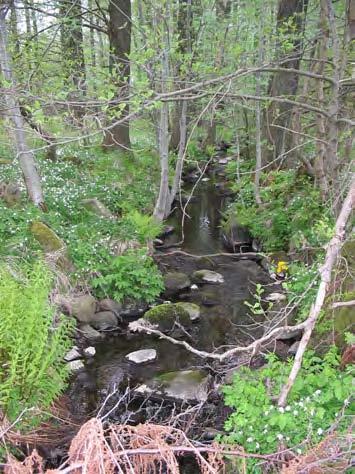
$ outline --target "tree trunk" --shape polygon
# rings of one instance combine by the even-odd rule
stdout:
[[[18,55],[20,54],[20,46],[18,30],[18,21],[16,7],[15,0],[12,0],[9,2],[10,6],[10,38],[11,42],[14,46],[14,50],[17,56]]]
[[[278,46],[278,61],[283,68],[299,69],[302,46],[302,42],[301,38],[304,27],[307,8],[308,0],[279,0],[277,19],[277,29],[280,40]],[[286,146],[286,132],[285,128],[289,128],[293,104],[281,103],[271,103],[266,113],[264,132],[264,137],[267,144],[263,154],[263,159],[264,163],[269,163],[275,160],[284,153]],[[297,93],[298,81],[298,74],[287,73],[281,71],[274,74],[269,86],[269,96],[292,98]],[[281,52],[284,47],[285,40],[292,45],[292,51],[288,46],[287,51]],[[274,124],[284,128],[273,127]]]
[[[130,71],[130,61],[129,57],[131,48],[131,0],[111,0],[109,3],[109,24],[108,31],[110,46],[110,67],[113,77],[116,77],[115,84],[117,87],[117,92],[116,99],[123,100],[124,106],[119,108],[111,109],[111,113],[115,110],[120,118],[126,117],[129,113],[129,101]],[[105,132],[105,136],[103,144],[106,147],[111,147],[126,151],[131,151],[129,121],[114,126]]]
[[[24,0],[25,19],[26,27],[26,31],[28,39],[30,37],[32,33],[31,16],[30,10],[29,8],[29,4],[28,0]]]
[[[179,40],[179,51],[183,58],[189,51],[191,54],[192,48],[192,39],[193,35],[192,26],[192,11],[191,4],[192,0],[180,0],[179,3],[178,22],[177,24]],[[171,150],[178,150],[180,142],[180,119],[182,112],[183,105],[182,101],[177,101],[173,111],[171,122],[171,136],[169,145]],[[178,80],[177,88],[184,88],[187,79],[186,74],[183,74],[181,70],[181,62],[177,65],[176,72],[176,76]],[[191,62],[189,66],[191,67]]]
[[[256,139],[256,161],[254,181],[254,189],[255,201],[259,207],[262,203],[260,192],[260,180],[262,165],[262,157],[261,134],[261,128],[262,124],[261,117],[261,106],[260,101],[257,101],[255,114],[256,126],[255,141]],[[262,12],[260,12],[259,35],[258,62],[259,68],[262,65],[264,56],[264,48],[263,25],[263,17]],[[255,80],[256,80],[256,96],[260,96],[261,94],[260,72],[257,72]]]
[[[61,39],[64,64],[65,79],[70,90],[69,99],[75,102],[86,94],[86,82],[85,63],[83,45],[82,14],[81,0],[60,0],[61,32]],[[84,108],[78,104],[74,104],[71,108],[76,119],[80,121],[85,112]]]
[[[166,218],[170,211],[169,169],[169,102],[164,101],[160,110],[160,118],[158,130],[158,148],[160,160],[160,166],[161,170],[159,192],[153,215],[159,222]],[[166,30],[167,26],[163,22],[163,49],[161,57],[161,92],[163,93],[168,91],[169,70],[169,50],[168,33]],[[168,14],[168,5],[166,5],[166,11]]]
[[[15,95],[16,87],[12,72],[11,61],[8,51],[6,17],[9,7],[9,3],[3,2],[0,7],[0,65],[3,76],[9,85],[9,89],[4,94],[5,101],[7,109],[7,115],[11,121],[14,129],[14,137],[17,151],[17,155],[20,165],[29,197],[34,204],[44,209],[45,207],[40,178],[36,166],[34,157],[27,144],[25,133],[25,125],[23,117],[21,113],[18,100]]]

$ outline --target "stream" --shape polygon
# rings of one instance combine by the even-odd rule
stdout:
[[[149,420],[162,423],[191,407],[198,406],[200,411],[196,423],[205,427],[222,428],[226,413],[220,394],[216,395],[216,387],[222,380],[220,368],[210,361],[196,356],[182,347],[146,334],[132,333],[125,328],[107,335],[103,341],[95,344],[96,355],[86,363],[85,370],[77,374],[70,388],[71,398],[75,398],[76,410],[84,414],[95,413],[100,406],[100,414],[118,423],[137,423]],[[157,249],[156,260],[162,272],[182,272],[190,277],[197,270],[211,270],[222,275],[224,283],[200,284],[169,297],[164,296],[161,301],[196,303],[200,309],[199,319],[193,323],[186,333],[178,336],[200,350],[212,351],[221,346],[225,349],[237,344],[245,344],[263,333],[262,324],[251,326],[252,321],[244,301],[252,301],[256,283],[268,285],[267,292],[274,290],[270,277],[257,261],[246,257],[223,255],[212,257],[207,255],[226,252],[222,242],[221,219],[223,210],[228,202],[228,197],[221,192],[212,175],[197,185],[192,201],[187,205],[184,229],[184,243],[177,248],[185,253],[201,256],[198,258],[174,252],[178,249],[171,245],[181,240],[181,212],[176,210],[167,223],[175,228],[175,232],[164,238],[164,250]],[[157,354],[156,360],[143,364],[137,364],[126,359],[127,354],[142,349],[155,349]],[[244,362],[246,356],[241,355],[228,366],[237,366]],[[189,428],[196,436],[204,436],[196,427]],[[182,429],[186,429],[182,416],[180,421]]]

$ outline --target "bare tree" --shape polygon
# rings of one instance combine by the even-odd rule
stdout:
[[[4,99],[8,116],[13,126],[14,132],[14,137],[17,151],[17,155],[20,165],[29,197],[34,204],[44,209],[45,207],[40,178],[36,166],[34,157],[27,144],[25,132],[25,122],[20,110],[19,102],[16,96],[16,85],[12,71],[11,60],[8,49],[6,17],[10,7],[10,2],[4,1],[0,6],[0,65],[3,76],[7,83],[7,88],[4,95]]]

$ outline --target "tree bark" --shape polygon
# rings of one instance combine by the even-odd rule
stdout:
[[[306,326],[295,357],[294,363],[287,382],[282,389],[278,402],[278,406],[283,407],[286,405],[288,395],[292,388],[302,364],[303,356],[324,303],[331,280],[332,272],[335,263],[339,255],[345,236],[345,230],[347,222],[355,206],[355,177],[353,174],[348,194],[344,202],[340,213],[337,220],[334,235],[328,245],[324,264],[320,269],[321,281],[318,290],[315,302],[311,309],[310,314],[306,321]]]
[[[191,4],[192,0],[180,0],[179,5],[178,20],[177,24],[179,40],[179,54],[180,52],[183,58],[187,53],[192,51],[192,40],[193,36],[192,25],[192,11]],[[183,101],[178,101],[175,106],[172,114],[171,127],[171,136],[169,145],[171,150],[178,150],[180,142],[180,118],[182,114]],[[181,60],[176,69],[176,76],[178,80],[177,88],[184,88],[187,78],[185,72],[183,75],[181,68]],[[191,67],[191,62],[189,66]]]
[[[21,113],[19,103],[16,97],[15,92],[16,85],[13,76],[10,56],[8,50],[6,17],[9,7],[9,2],[2,2],[0,9],[0,65],[2,73],[10,88],[4,93],[4,97],[7,109],[7,115],[12,123],[14,130],[14,137],[17,151],[17,155],[24,179],[28,195],[31,200],[35,205],[45,209],[44,201],[41,184],[40,177],[38,173],[34,157],[27,144],[25,133],[25,125],[23,117]]]
[[[117,87],[117,94],[116,99],[123,100],[124,106],[119,108],[110,108],[111,113],[116,110],[118,115],[123,118],[129,115],[129,103],[130,73],[130,61],[129,57],[131,49],[131,0],[111,0],[109,3],[109,21],[108,32],[110,47],[110,67],[113,77],[117,77],[115,84]],[[116,125],[105,132],[105,136],[103,146],[115,148],[128,152],[131,150],[129,121],[127,121]]]
[[[160,118],[158,130],[158,147],[161,171],[160,178],[159,195],[155,207],[153,215],[158,221],[162,221],[167,216],[170,211],[169,205],[170,201],[169,178],[169,106],[168,102],[163,102],[160,111]],[[169,76],[169,50],[168,35],[165,24],[163,25],[163,36],[164,40],[161,63],[161,89],[162,93],[167,92]]]
[[[304,28],[305,18],[307,10],[308,0],[279,0],[277,19],[277,28],[278,34],[281,40],[278,46],[278,60],[284,68],[298,70],[299,68],[302,46],[301,36]],[[267,144],[263,154],[263,159],[264,163],[269,163],[275,160],[285,151],[286,143],[286,133],[285,129],[273,127],[273,124],[288,128],[291,120],[292,105],[286,103],[282,103],[276,106],[275,102],[271,104],[266,112],[264,132],[264,137]],[[294,97],[297,92],[299,75],[297,73],[293,74],[281,71],[274,74],[269,86],[269,96],[290,98]],[[283,44],[282,41],[283,38],[292,43],[292,50],[282,53]],[[291,22],[293,26],[288,26]]]
[[[81,0],[60,0],[61,32],[61,40],[64,63],[64,68],[65,78],[70,91],[68,99],[76,101],[86,94],[86,77],[83,44],[82,13]],[[84,107],[76,104],[70,107],[75,118],[80,122],[85,112]]]
[[[65,63],[65,71],[67,80],[77,88],[83,90],[85,87],[85,64],[83,48],[82,14],[81,0],[61,0],[60,3],[61,27],[61,39],[62,47]]]

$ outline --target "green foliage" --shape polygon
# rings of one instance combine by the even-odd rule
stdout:
[[[75,266],[77,277],[88,277],[98,271],[101,266],[108,265],[112,257],[112,248],[117,241],[136,240],[143,244],[157,235],[160,231],[159,225],[147,214],[152,211],[155,194],[154,179],[147,181],[147,173],[152,177],[157,170],[158,162],[153,154],[143,151],[135,163],[131,158],[112,152],[103,152],[100,147],[87,149],[71,145],[58,149],[59,158],[58,162],[49,162],[44,159],[39,160],[40,168],[48,212],[44,215],[34,206],[27,202],[24,196],[18,207],[8,208],[0,199],[0,210],[2,217],[0,224],[0,254],[30,259],[41,249],[29,231],[30,223],[34,220],[43,219],[67,245],[69,255]],[[102,218],[85,210],[80,201],[89,198],[97,198],[113,213],[117,215],[117,219]],[[22,182],[17,163],[0,166],[0,181]]]
[[[254,197],[254,186],[248,175],[235,184],[234,189],[238,194],[237,200],[230,210],[227,219],[235,216],[240,224],[247,226],[255,237],[260,239],[263,243],[265,250],[272,251],[287,249],[290,245],[294,248],[301,248],[305,246],[322,246],[327,240],[332,231],[332,222],[321,202],[319,191],[313,184],[312,180],[305,176],[298,176],[295,170],[275,171],[262,176],[260,193],[263,205],[257,207]]]
[[[138,242],[145,243],[150,240],[153,240],[162,230],[162,224],[156,221],[153,216],[141,214],[138,210],[133,210],[124,216],[121,222],[121,226],[125,228],[125,234],[138,241]]]
[[[254,303],[249,303],[251,302],[245,301],[244,303],[250,310],[253,315],[257,316],[264,315],[265,317],[266,312],[271,310],[273,305],[270,301],[268,305],[267,309],[264,309],[262,300],[262,296],[265,291],[261,284],[257,283],[256,286],[255,292],[253,296],[254,298]]]
[[[70,340],[69,336],[72,329],[72,324],[68,318],[56,317],[54,308],[50,305],[48,298],[52,281],[51,275],[43,262],[37,261],[31,266],[26,265],[21,269],[1,263],[0,269],[0,405],[10,420],[14,420],[23,409],[34,407],[44,409],[63,391],[68,373],[63,358],[70,346]],[[33,425],[40,419],[36,416],[29,416],[25,414],[24,419],[28,425]]]
[[[128,251],[123,255],[112,258],[108,266],[101,269],[101,275],[93,280],[93,285],[98,291],[99,295],[109,295],[117,301],[121,301],[127,298],[132,298],[152,303],[164,288],[163,280],[162,276],[152,258],[147,255],[145,249],[140,250],[132,250]]]
[[[302,321],[306,319],[309,313],[311,306],[313,303],[317,292],[319,279],[319,275],[318,268],[319,264],[316,260],[312,265],[307,265],[300,262],[296,262],[289,265],[289,278],[283,283],[283,287],[287,290],[287,294],[289,302],[298,303],[297,320]]]
[[[268,364],[260,370],[254,371],[245,367],[239,370],[234,376],[232,384],[223,387],[226,405],[234,410],[226,422],[225,427],[229,434],[220,438],[224,442],[242,445],[247,452],[264,454],[275,452],[281,440],[287,447],[294,449],[298,453],[302,452],[302,442],[307,438],[312,442],[318,442],[335,421],[339,422],[338,430],[342,431],[350,421],[348,417],[342,415],[351,414],[355,408],[354,404],[351,400],[353,378],[350,367],[345,373],[339,370],[340,358],[334,346],[322,359],[310,351],[305,355],[302,367],[289,396],[288,405],[284,408],[275,406],[273,400],[279,395],[281,388],[287,379],[293,360],[285,364],[273,354],[268,356]]]

